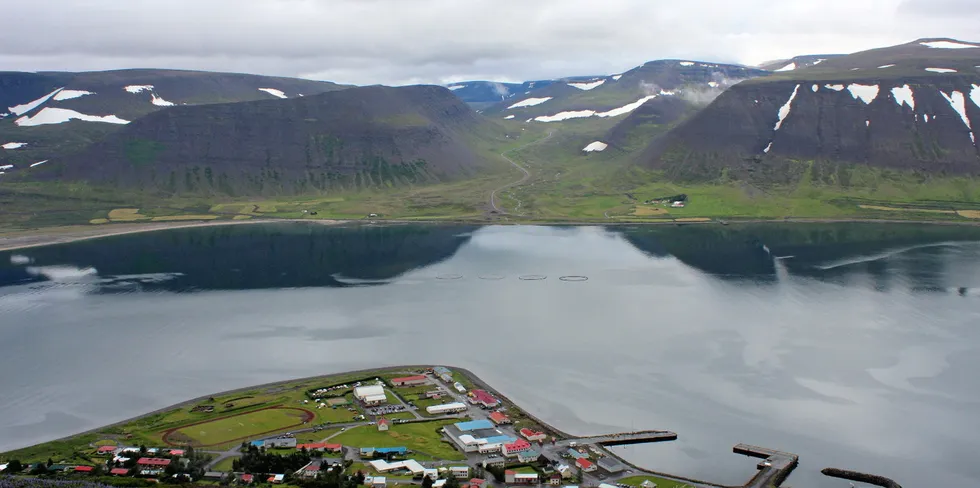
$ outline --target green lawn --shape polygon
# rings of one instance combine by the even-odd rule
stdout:
[[[452,460],[462,460],[466,458],[451,445],[443,441],[441,435],[437,430],[446,425],[454,423],[456,421],[438,421],[432,422],[401,424],[393,424],[388,431],[380,432],[373,426],[365,426],[355,427],[333,438],[333,442],[360,448],[365,447],[397,447],[404,446],[411,450],[426,454],[439,459]]]
[[[693,488],[693,485],[687,483],[664,479],[654,476],[634,476],[632,477],[624,478],[617,481],[617,483],[625,484],[638,487],[646,480],[650,480],[651,482],[655,483],[657,488]]]
[[[217,445],[234,441],[234,440],[287,429],[302,423],[305,416],[301,410],[289,408],[263,410],[219,419],[178,429],[167,438],[172,442],[189,442],[194,445],[203,446]]]
[[[233,462],[239,458],[237,457],[229,457],[219,462],[209,469],[213,471],[227,472],[232,470]]]

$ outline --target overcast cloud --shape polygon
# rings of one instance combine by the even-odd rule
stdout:
[[[301,77],[357,84],[447,83],[470,79],[513,81],[621,72],[651,59],[674,58],[753,64],[798,54],[848,52],[902,43],[923,37],[947,37],[980,41],[980,11],[975,0],[711,0],[705,1],[597,0],[0,0],[3,26],[0,31],[0,70],[96,70],[140,67],[198,69]]]

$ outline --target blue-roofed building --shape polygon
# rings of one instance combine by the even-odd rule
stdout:
[[[447,374],[451,374],[451,371],[447,368],[441,366],[437,366],[433,368],[433,371],[438,375]]]
[[[263,447],[264,445],[264,441],[262,440],[255,440],[257,441],[253,441],[250,443],[252,446],[259,447]]]
[[[516,442],[516,438],[504,435],[502,436],[497,436],[489,437],[485,438],[486,443],[490,444],[501,443],[501,444],[508,443]]]
[[[385,448],[374,448],[374,453],[386,454],[390,453],[401,454],[406,454],[408,450],[407,447],[387,447]]]
[[[583,454],[577,450],[572,448],[569,448],[567,452],[570,455],[574,458],[578,459],[579,458],[588,458],[587,454]]]
[[[462,432],[467,432],[475,430],[484,429],[493,429],[494,427],[493,423],[488,420],[477,420],[471,421],[458,423],[454,424],[456,428]]]

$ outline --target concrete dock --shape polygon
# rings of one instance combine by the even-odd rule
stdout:
[[[779,486],[797,466],[799,459],[798,455],[782,451],[740,443],[732,448],[735,453],[762,459],[757,466],[760,472],[744,486],[748,488],[766,488],[772,486]]]

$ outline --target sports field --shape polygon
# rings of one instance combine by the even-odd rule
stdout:
[[[163,433],[163,441],[170,445],[191,445],[201,447],[213,446],[275,433],[284,431],[293,427],[299,427],[313,419],[315,415],[308,410],[291,407],[271,407],[247,413],[218,418],[213,420],[201,422],[170,430]]]

